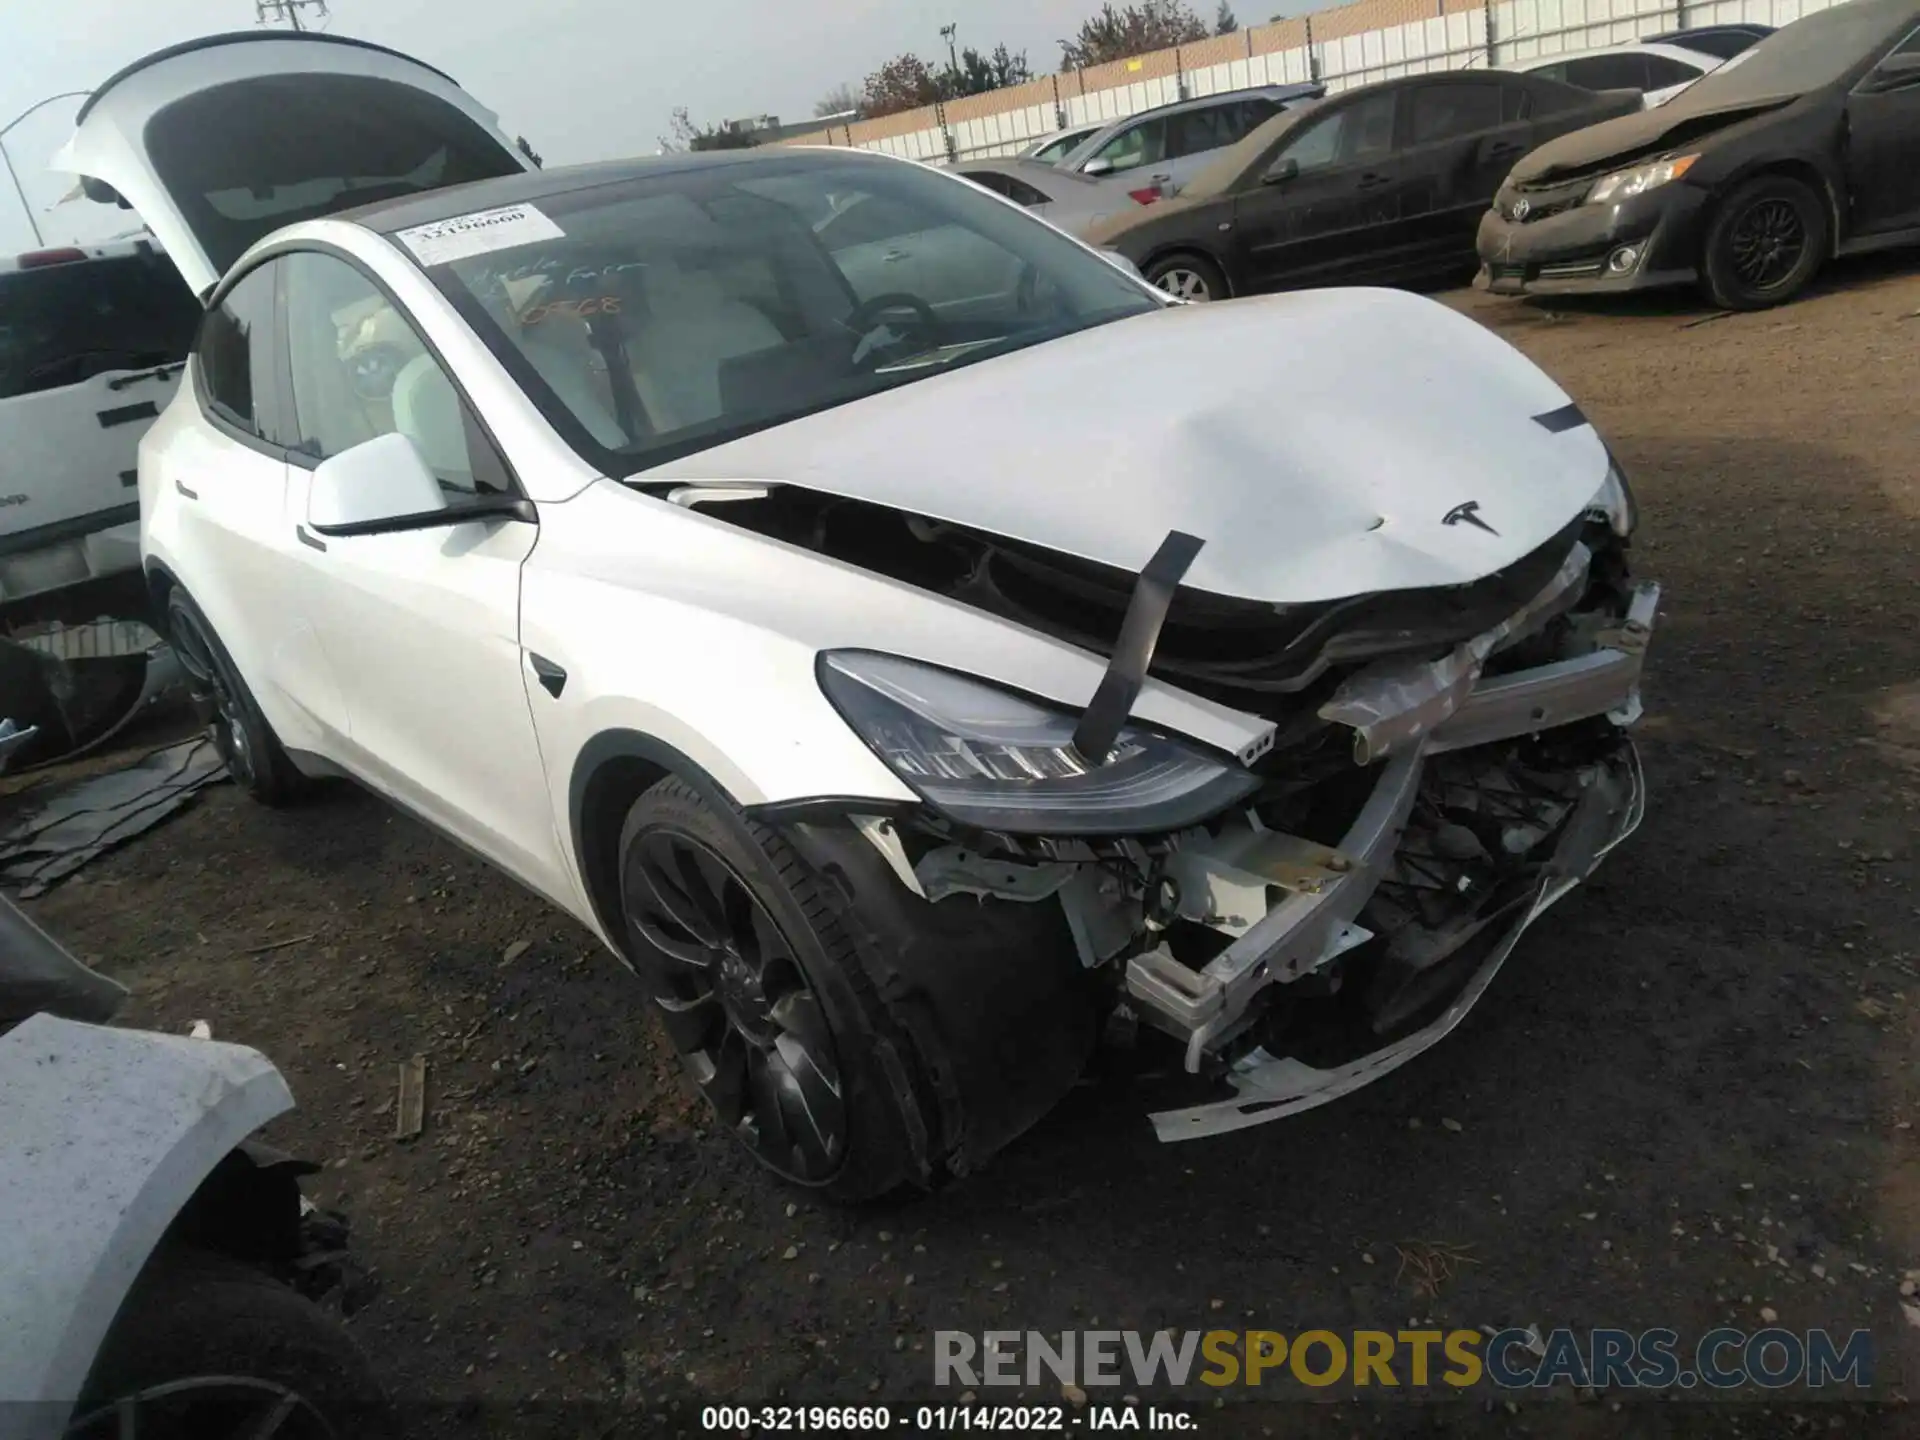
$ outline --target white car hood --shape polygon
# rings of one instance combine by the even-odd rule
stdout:
[[[1568,396],[1512,346],[1442,304],[1397,291],[1344,289],[1163,309],[922,380],[699,452],[632,478],[777,482],[879,503],[1136,571],[1176,529],[1205,541],[1184,582],[1197,590],[1274,603],[1308,603],[1383,590],[1455,585],[1476,580],[1528,554],[1570,523],[1605,482],[1606,447],[1588,424],[1551,429],[1534,418],[1568,407]]]

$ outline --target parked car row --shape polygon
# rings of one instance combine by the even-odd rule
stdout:
[[[1630,78],[1619,66],[1650,66],[1663,52],[1654,44],[1615,49],[1605,73],[1581,69],[1588,57],[1561,57],[1518,72],[1463,71],[1406,77],[1350,90],[1279,114],[1218,155],[1171,200],[1111,210],[1081,230],[1089,242],[1118,252],[1177,298],[1203,301],[1282,288],[1339,283],[1411,283],[1471,275],[1499,294],[1574,294],[1695,284],[1720,307],[1753,308],[1791,299],[1832,256],[1920,242],[1920,7],[1911,0],[1850,0],[1762,36],[1707,37],[1744,42],[1730,61],[1695,51],[1702,73],[1649,107],[1639,87],[1593,92],[1564,79]]]

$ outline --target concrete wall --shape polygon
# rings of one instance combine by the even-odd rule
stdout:
[[[1663,30],[1741,20],[1783,25],[1837,0],[1359,0],[1301,17],[1089,69],[1046,76],[1023,85],[904,113],[796,136],[779,143],[853,145],[918,159],[973,158],[1011,154],[1063,125],[1112,120],[1172,101],[1251,86],[1321,79],[1334,91],[1409,74],[1472,67],[1489,68],[1543,54],[1605,46]]]

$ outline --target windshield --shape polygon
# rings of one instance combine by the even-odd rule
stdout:
[[[1138,282],[1055,230],[965,182],[910,163],[799,155],[688,168],[546,198],[531,241],[433,266],[429,272],[556,426],[597,466],[621,477],[699,448],[1104,322],[1153,310],[1158,302]]]
[[[1909,0],[1851,0],[1797,20],[1763,39],[1689,86],[1683,97],[1688,108],[1716,108],[1757,100],[1800,95],[1839,82],[1855,67],[1876,56],[1898,31],[1909,27],[1913,8]]]

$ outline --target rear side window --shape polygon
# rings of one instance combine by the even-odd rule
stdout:
[[[209,407],[225,421],[268,439],[266,417],[272,410],[274,359],[271,340],[276,265],[269,263],[248,273],[204,319],[197,350],[201,390]]]
[[[1628,89],[1650,89],[1645,55],[1638,52],[1590,56],[1566,62],[1564,78],[1570,83],[1589,90]]]
[[[463,113],[433,95],[385,79],[330,73],[294,73],[256,77],[195,92],[162,109],[148,122],[144,137],[155,172],[217,270],[224,272],[253,242],[281,226],[373,202],[521,171],[513,155]]]
[[[1647,72],[1647,89],[1656,90],[1687,84],[1696,79],[1704,72],[1700,67],[1690,65],[1669,57],[1657,55],[1649,55],[1645,57]]]
[[[1502,87],[1496,82],[1416,86],[1412,93],[1410,143],[1416,145],[1460,138],[1498,128],[1503,121]]]
[[[1167,117],[1168,143],[1164,159],[1171,159],[1221,148],[1238,140],[1245,132],[1240,125],[1240,106],[1214,106],[1182,113]]]
[[[1145,164],[1161,163],[1167,156],[1167,121],[1163,118],[1145,121],[1110,139],[1090,158],[1107,160],[1115,171],[1127,170]]]
[[[147,368],[186,358],[203,311],[173,265],[161,254],[139,254],[0,273],[0,400],[78,384],[104,372]]]

